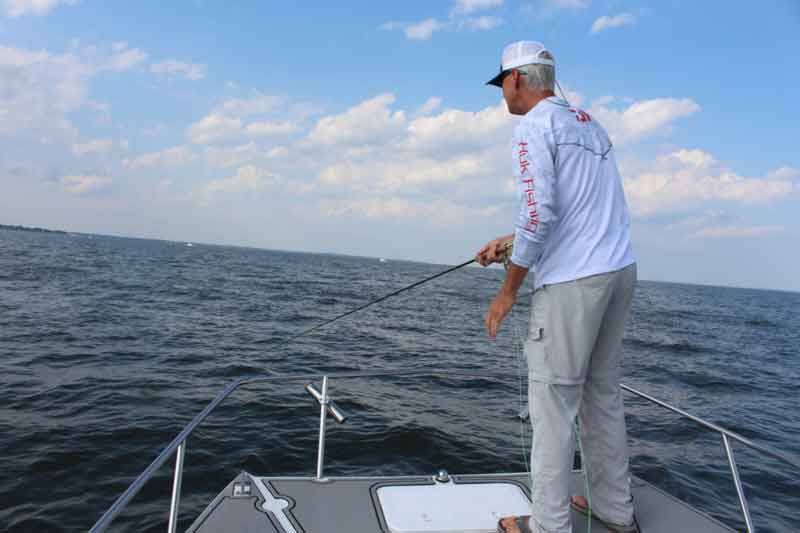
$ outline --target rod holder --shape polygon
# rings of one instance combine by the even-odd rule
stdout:
[[[305,388],[317,401],[320,406],[319,435],[318,446],[317,467],[315,481],[321,482],[328,481],[323,476],[327,413],[330,413],[339,424],[343,423],[347,418],[331,399],[328,395],[328,375],[323,375],[322,392],[317,391],[311,384],[306,384]]]
[[[327,412],[333,416],[337,423],[342,424],[347,420],[348,416],[337,406],[335,402],[328,397],[327,402]],[[322,394],[310,383],[305,385],[306,390],[318,403],[322,404]]]

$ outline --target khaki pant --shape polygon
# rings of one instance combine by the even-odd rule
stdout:
[[[569,483],[575,446],[573,421],[579,417],[583,450],[583,464],[589,473],[593,512],[611,522],[629,525],[633,519],[633,505],[630,490],[627,438],[620,384],[623,331],[630,309],[636,277],[636,264],[621,270],[543,287],[534,292],[530,328],[525,348],[529,371],[529,404],[533,434],[531,457],[532,495],[532,516],[541,531],[552,533],[571,533],[569,502]]]

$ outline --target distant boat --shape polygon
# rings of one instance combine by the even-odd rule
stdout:
[[[387,259],[383,258],[379,258],[379,260],[382,264],[383,263],[387,262]]]
[[[193,245],[192,243],[188,242],[186,244],[187,247],[192,247]]]

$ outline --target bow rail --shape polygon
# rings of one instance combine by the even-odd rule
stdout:
[[[275,375],[236,379],[230,383],[178,434],[128,487],[91,528],[90,533],[98,533],[104,531],[126,507],[160,467],[175,453],[176,459],[168,525],[168,533],[176,533],[184,460],[187,439],[200,424],[229,396],[240,387],[250,384],[276,382],[285,383],[322,380],[322,393],[307,384],[306,389],[320,404],[320,429],[316,480],[323,481],[322,472],[324,457],[325,422],[328,414],[333,415],[337,422],[343,422],[346,418],[328,396],[329,382],[334,379],[393,377],[436,377],[446,379],[508,379],[508,374],[493,372],[436,371],[432,370],[409,370],[401,371],[348,372],[296,375]],[[754,529],[731,445],[732,440],[796,468],[800,471],[800,460],[755,442],[737,433],[710,422],[622,383],[621,388],[625,391],[662,407],[721,435],[724,447],[747,529],[749,533]]]

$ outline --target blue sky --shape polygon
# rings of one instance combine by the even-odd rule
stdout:
[[[755,8],[745,2],[640,2],[588,0],[292,3],[198,1],[150,2],[101,2],[97,0],[0,0],[0,222],[55,227],[76,231],[456,263],[470,256],[485,240],[508,232],[515,215],[508,141],[513,127],[498,90],[482,84],[497,71],[502,46],[517,39],[542,40],[555,55],[559,78],[573,104],[587,110],[608,129],[616,146],[634,222],[634,243],[643,279],[800,290],[797,265],[800,260],[800,162],[795,89],[800,83],[800,4],[792,0],[774,0]]]

